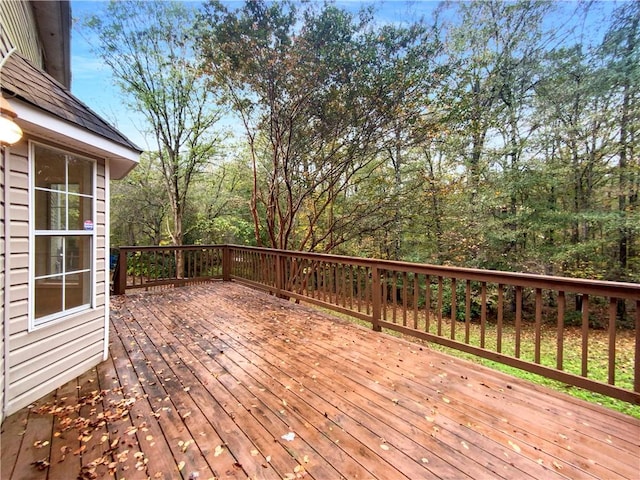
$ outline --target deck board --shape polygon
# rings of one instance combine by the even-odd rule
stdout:
[[[227,478],[402,479],[438,478],[449,479],[537,478],[640,479],[640,421],[624,415],[430,349],[426,344],[413,343],[330,317],[309,308],[275,298],[233,283],[212,283],[112,299],[110,359],[28,408],[8,417],[2,425],[2,479],[41,478],[211,479]],[[47,458],[51,466],[39,471],[32,462]],[[292,441],[282,437],[294,433]]]

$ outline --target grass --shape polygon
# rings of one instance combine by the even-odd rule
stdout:
[[[516,377],[524,379],[640,419],[640,406],[570,385],[454,349],[428,342],[430,348],[489,367]],[[619,330],[616,335],[616,345],[615,386],[633,391],[635,336],[634,330]],[[605,330],[590,329],[588,339],[588,378],[606,383],[608,375],[608,334]],[[580,327],[565,327],[563,338],[563,369],[568,372],[580,375],[582,364],[582,335]],[[540,364],[555,368],[557,361],[556,331],[554,326],[543,325],[541,330],[540,353]],[[535,329],[533,324],[523,322],[520,337],[521,346],[520,359],[534,361]],[[502,353],[515,356],[516,332],[514,325],[507,323],[502,327]],[[496,324],[488,322],[485,326],[485,349],[496,351],[498,333]],[[469,327],[469,345],[480,346],[481,332],[481,324],[471,323]],[[309,306],[370,328],[370,323],[320,307],[309,305]],[[455,322],[455,340],[465,342],[465,322]],[[443,318],[440,324],[441,335],[450,339],[451,333],[451,320]],[[385,328],[386,333],[422,344],[422,340]],[[404,318],[396,312],[395,320],[390,308],[387,312],[387,321],[403,324]],[[438,327],[437,319],[430,317],[428,332],[437,335]],[[417,326],[419,330],[425,331],[426,320],[422,311],[422,318],[418,319]],[[406,319],[408,325],[413,327],[413,317]]]

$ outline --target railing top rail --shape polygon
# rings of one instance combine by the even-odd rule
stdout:
[[[640,300],[640,284],[636,283],[606,281],[543,275],[537,274],[478,269],[387,260],[307,252],[303,252],[237,245],[226,245],[226,247],[241,250],[266,252],[299,258],[318,260],[327,260],[352,264],[362,266],[375,266],[381,269],[410,272],[438,276],[458,278],[475,281],[486,282],[535,288],[550,289],[561,291],[582,293]]]
[[[129,252],[138,251],[160,251],[165,250],[169,251],[182,250],[197,250],[220,249],[226,246],[224,245],[181,245],[179,246],[173,245],[161,246],[122,246],[118,247],[120,250]]]
[[[121,250],[126,252],[141,251],[152,251],[201,250],[231,248],[236,250],[253,251],[311,260],[321,260],[345,263],[360,266],[376,267],[383,270],[390,270],[463,279],[467,280],[545,289],[594,295],[640,300],[640,284],[634,283],[583,279],[526,273],[500,271],[407,262],[330,254],[272,249],[271,248],[221,244],[212,245],[152,246],[121,246]]]

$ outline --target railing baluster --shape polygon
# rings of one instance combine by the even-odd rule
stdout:
[[[425,292],[425,332],[430,332],[430,322],[431,300],[431,280],[429,275],[425,275],[425,283],[426,287]]]
[[[451,317],[450,338],[455,340],[455,332],[457,320],[457,280],[453,277],[451,280]]]
[[[407,326],[407,286],[408,278],[407,273],[405,270],[402,274],[402,280],[403,284],[402,291],[402,310],[403,326]]]
[[[563,370],[564,360],[563,362],[564,340],[564,319],[566,303],[565,291],[559,291],[558,294],[557,329],[557,359],[556,368],[559,370]]]
[[[390,299],[392,303],[392,322],[397,324],[397,300],[398,284],[398,272],[393,271],[392,276],[391,295]]]
[[[640,393],[640,299],[637,299],[635,307],[635,335],[634,378],[634,391]]]
[[[419,274],[415,273],[414,272],[413,279],[413,328],[418,330],[418,304],[420,293],[419,278]]]
[[[465,333],[464,342],[469,345],[470,337],[471,312],[471,280],[466,280],[465,293]]]
[[[502,353],[502,342],[503,324],[504,302],[504,288],[502,284],[498,284],[498,297],[497,320],[497,327],[496,350],[498,353]]]
[[[443,280],[442,276],[438,276],[438,287],[437,310],[437,335],[442,337],[442,318],[443,296]]]
[[[487,309],[486,286],[486,282],[481,282],[481,322],[480,327],[481,331],[480,340],[480,344],[481,348],[485,348],[486,334]]]
[[[542,308],[542,290],[538,287],[535,292],[535,329],[534,362],[538,364],[540,363],[541,339]]]
[[[515,357],[520,359],[521,345],[521,340],[522,318],[522,286],[516,286],[516,303],[515,336],[516,334],[515,343]]]
[[[381,306],[382,312],[382,318],[385,322],[387,319],[387,313],[388,283],[387,279],[388,279],[388,270],[382,270],[384,276],[381,278],[382,286],[382,302]]]
[[[588,346],[589,324],[589,294],[584,294],[582,298],[582,351],[581,374],[584,378],[588,376]]]
[[[617,304],[617,299],[614,297],[610,297],[609,302],[608,334],[609,338],[608,347],[608,383],[615,386],[615,370],[616,348],[616,326]]]

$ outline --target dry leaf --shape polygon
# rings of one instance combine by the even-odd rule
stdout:
[[[293,432],[288,432],[288,433],[280,437],[284,440],[289,441],[293,441],[295,438],[295,433]]]
[[[464,448],[468,450],[469,448],[468,444],[464,441],[461,442],[461,443]]]
[[[429,463],[429,460],[425,457],[424,457],[421,459],[422,463]]]
[[[180,461],[178,465],[178,468],[179,472],[180,470],[181,472],[185,465],[185,462],[184,461]]]
[[[509,444],[513,449],[515,451],[518,453],[522,452],[521,451],[521,448],[516,444],[509,440]]]
[[[214,453],[214,457],[217,457],[223,453],[224,449],[221,445],[219,445],[215,448]]]
[[[389,446],[385,444],[381,444],[380,447],[382,449],[386,451],[388,451],[389,450]]]
[[[251,450],[251,452],[250,452],[252,456],[257,456],[259,455],[259,451],[254,449],[255,450]]]

